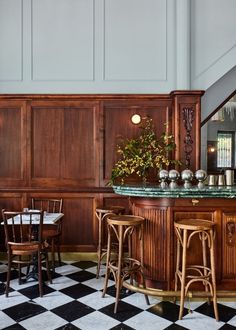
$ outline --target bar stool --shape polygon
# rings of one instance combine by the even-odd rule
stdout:
[[[178,281],[180,281],[181,289],[179,319],[182,319],[184,304],[184,300],[191,284],[195,282],[202,282],[205,287],[206,292],[210,291],[213,303],[215,318],[217,321],[219,320],[216,293],[216,277],[215,273],[214,246],[215,224],[211,221],[199,219],[182,219],[174,222],[174,226],[177,239],[177,254],[176,261],[175,284],[175,291],[177,291]],[[202,265],[187,265],[186,258],[187,260],[187,250],[190,246],[191,240],[195,234],[197,235],[201,242],[202,248]],[[210,257],[208,263],[207,258],[207,248],[208,246]],[[182,251],[182,268],[181,265],[181,249]]]
[[[100,273],[101,262],[102,260],[105,256],[107,252],[107,248],[103,245],[104,222],[107,216],[113,214],[113,215],[117,214],[121,214],[125,212],[125,208],[121,206],[112,206],[110,207],[97,207],[95,211],[95,214],[98,220],[98,238],[97,257],[98,260],[97,265],[97,269],[96,278],[98,278]]]
[[[143,273],[143,229],[145,220],[143,217],[131,215],[109,215],[107,218],[108,235],[106,269],[105,282],[102,297],[104,297],[107,289],[108,279],[110,275],[110,272],[112,272],[115,281],[116,289],[116,300],[114,308],[114,313],[116,313],[120,295],[120,291],[122,287],[124,279],[130,279],[132,284],[135,278],[135,275],[140,275],[143,287],[146,288],[145,281]],[[136,238],[139,242],[139,246],[140,260],[135,259],[131,257],[131,242],[132,236],[135,231],[136,235]],[[111,260],[111,241],[112,233],[114,233],[117,238],[118,242],[118,255],[117,260]],[[124,244],[127,238],[128,242],[128,256],[124,256]],[[145,295],[146,302],[149,304],[148,296]]]

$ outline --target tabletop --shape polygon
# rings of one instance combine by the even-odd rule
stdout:
[[[61,219],[64,215],[63,213],[45,213],[44,216],[43,224],[50,225],[56,224],[57,221]],[[32,215],[32,223],[34,224],[38,224],[39,220],[39,216],[37,214],[33,214],[35,215]],[[25,213],[22,217],[23,223],[26,224],[29,222],[30,218],[30,216],[26,214]],[[20,216],[18,215],[14,217],[15,223],[15,224],[20,223]],[[8,219],[8,223],[10,224],[10,219]],[[5,223],[1,222],[2,225]],[[33,213],[33,210],[32,211]]]

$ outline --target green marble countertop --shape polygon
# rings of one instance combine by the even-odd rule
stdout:
[[[190,188],[184,188],[183,186],[179,186],[176,188],[172,189],[168,187],[162,188],[158,185],[154,185],[148,184],[144,185],[136,184],[131,185],[113,185],[113,189],[116,194],[138,197],[155,198],[236,198],[236,185],[232,186],[205,186],[202,188],[198,188],[197,186],[193,186]]]

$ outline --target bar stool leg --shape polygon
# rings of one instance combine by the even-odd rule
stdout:
[[[111,230],[109,225],[108,228],[108,235],[107,248],[106,265],[106,272],[105,276],[104,287],[102,295],[103,298],[105,295],[107,290],[108,280],[110,273],[109,263],[110,263],[111,246]]]
[[[96,278],[99,278],[101,263],[102,247],[101,248],[102,241],[101,243],[102,239],[102,222],[101,215],[96,214],[98,219],[98,240],[97,257],[97,269]]]
[[[205,236],[207,235],[203,232],[198,235],[201,235],[202,247],[203,264],[204,268],[203,270],[204,272],[204,276],[208,275],[207,274],[207,264],[206,247],[206,241]],[[209,292],[209,284],[207,282],[203,282],[203,284],[205,288],[205,292]],[[208,296],[207,301],[208,299],[208,304],[210,304],[210,299]]]
[[[119,246],[118,257],[117,273],[116,276],[117,276],[116,281],[116,300],[114,309],[114,313],[118,312],[117,311],[118,304],[119,300],[121,287],[122,281],[122,276],[121,272],[122,268],[123,250],[123,226],[119,226],[118,231],[118,237],[119,243],[118,241]]]
[[[186,261],[187,243],[187,231],[185,228],[183,231],[183,242],[182,259],[182,266],[181,273],[182,271],[181,278],[181,290],[180,303],[179,316],[179,320],[183,319],[182,318],[184,306],[185,295],[185,291],[186,273]]]
[[[215,317],[216,321],[219,321],[218,307],[217,304],[216,285],[216,281],[215,264],[214,247],[214,233],[212,229],[210,231],[211,242],[210,251],[210,260],[212,276],[213,295],[213,304]]]
[[[180,269],[180,246],[181,244],[178,237],[177,239],[177,246],[176,263],[175,280],[175,286],[174,290],[176,291],[178,290],[178,286],[179,276],[178,276]],[[175,304],[176,302],[176,298],[175,296],[173,300],[174,302]]]

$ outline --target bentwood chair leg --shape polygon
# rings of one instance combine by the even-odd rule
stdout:
[[[141,267],[141,275],[143,288],[146,289],[146,285],[145,278],[143,273],[144,263],[144,239],[143,241],[144,226],[145,225],[141,224],[141,228],[139,230],[140,247],[140,251],[141,259],[140,257]],[[150,305],[149,299],[148,295],[145,294],[145,298],[147,305]]]
[[[44,296],[43,295],[43,291],[42,278],[42,269],[41,254],[42,253],[38,252],[38,277],[39,293],[40,297]]]
[[[50,271],[49,261],[48,258],[48,254],[47,253],[45,254],[46,266],[47,276],[51,284],[52,284],[52,279]]]
[[[119,243],[118,260],[116,280],[116,300],[114,308],[114,313],[118,312],[117,311],[117,310],[120,294],[122,280],[121,275],[122,264],[123,252],[123,240],[122,242],[123,234],[123,227],[121,226],[119,226],[118,233],[119,240],[118,245]]]
[[[101,263],[102,248],[101,244],[102,240],[102,218],[101,214],[98,214],[97,212],[98,224],[98,240],[97,257],[98,260],[97,265],[97,269],[96,278],[99,278]]]
[[[58,237],[56,244],[57,244],[57,248],[58,262],[61,267],[61,261],[60,246],[60,242]]]
[[[175,293],[178,289],[178,281],[179,279],[178,274],[180,270],[180,246],[181,244],[178,237],[177,239],[177,246],[176,263],[175,280],[175,288],[174,286]],[[173,299],[173,302],[176,303],[176,295]]]
[[[53,272],[55,272],[55,246],[54,239],[52,239],[51,242],[51,253],[52,267]]]
[[[202,252],[203,260],[204,272],[204,276],[208,275],[207,274],[207,264],[206,247],[206,243],[205,236],[204,238],[205,233],[201,233],[202,237]],[[205,288],[205,292],[208,292],[209,290],[209,285],[206,281],[204,284]],[[210,299],[209,297],[207,298],[208,304],[210,304]]]
[[[106,271],[105,278],[104,287],[102,295],[103,298],[105,295],[107,290],[108,280],[110,273],[109,263],[110,263],[111,246],[111,234],[110,230],[111,230],[108,226],[108,233],[107,250],[106,267]]]
[[[8,251],[8,265],[7,278],[5,292],[6,297],[8,297],[10,283],[11,271],[12,264],[11,259],[11,257]]]
[[[21,279],[21,265],[19,262],[18,267],[18,282],[20,286],[22,282]],[[21,261],[21,256],[19,256],[19,260]]]
[[[179,320],[183,319],[182,318],[184,306],[185,294],[185,289],[186,265],[186,261],[187,243],[187,231],[185,228],[183,231],[183,250],[182,265],[181,288],[181,292],[180,303],[179,316]]]
[[[215,263],[214,248],[214,233],[212,229],[210,232],[211,242],[210,251],[210,255],[211,273],[212,277],[213,295],[213,304],[215,317],[216,321],[219,321],[219,316],[218,311],[217,300],[216,283]]]

